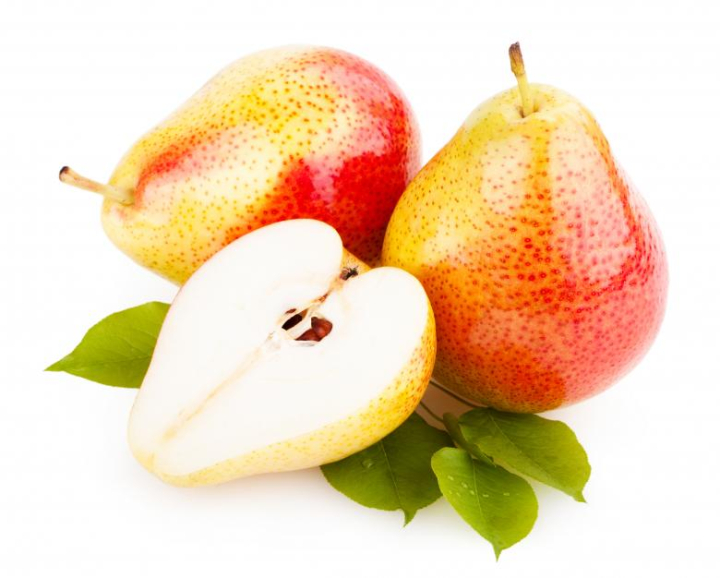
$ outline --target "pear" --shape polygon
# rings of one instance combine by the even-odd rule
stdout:
[[[418,277],[429,295],[436,316],[438,340],[437,380],[460,395],[497,409],[519,412],[539,412],[577,402],[603,390],[624,375],[647,351],[662,321],[668,282],[666,258],[658,227],[643,199],[615,160],[606,139],[591,113],[575,97],[553,87],[528,83],[519,47],[513,44],[510,61],[519,86],[496,95],[473,111],[449,143],[419,172],[401,198],[389,223],[383,249],[383,264],[404,268]]]
[[[142,137],[126,154],[106,184],[95,182],[66,167],[59,174],[62,181],[103,195],[102,224],[110,239],[134,260],[176,283],[182,283],[208,258],[231,241],[266,224],[297,217],[316,218],[335,226],[349,250],[366,262],[377,264],[386,226],[398,198],[420,166],[419,131],[409,104],[394,82],[370,63],[350,54],[329,48],[309,47],[288,47],[260,52],[239,60],[219,73],[166,120]]]
[[[187,486],[213,484],[248,475],[312,467],[341,459],[378,441],[402,423],[418,404],[430,380],[436,348],[433,314],[422,285],[406,271],[388,267],[370,269],[343,250],[341,238],[331,226],[314,220],[291,220],[263,227],[238,239],[209,259],[182,287],[167,314],[146,376],[134,403],[129,422],[129,441],[133,454],[149,470],[171,484]]]

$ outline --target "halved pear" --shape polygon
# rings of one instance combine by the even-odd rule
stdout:
[[[335,461],[371,445],[402,423],[418,404],[428,384],[434,362],[436,345],[433,314],[423,287],[411,274],[389,266],[370,270],[344,251],[339,234],[330,226],[315,220],[293,220],[270,225],[244,236],[217,253],[198,270],[180,290],[164,322],[151,363],[129,419],[129,444],[135,456],[147,469],[169,483],[186,486],[212,484],[254,474],[301,469]]]

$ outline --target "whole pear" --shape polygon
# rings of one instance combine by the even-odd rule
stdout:
[[[607,141],[591,113],[575,98],[553,87],[528,83],[518,44],[511,47],[511,62],[519,87],[498,94],[473,111],[450,142],[418,173],[402,196],[389,223],[383,249],[383,264],[399,266],[418,276],[429,295],[437,321],[438,353],[435,376],[443,385],[468,398],[505,411],[539,412],[579,401],[604,390],[629,370],[649,348],[663,318],[668,280],[666,258],[658,228],[646,204],[614,158]]]
[[[374,264],[379,260],[386,224],[399,197],[420,166],[418,127],[407,101],[393,80],[368,62],[336,49],[313,47],[287,47],[256,53],[229,65],[167,119],[136,142],[114,171],[107,185],[94,182],[65,167],[61,172],[62,181],[105,195],[101,221],[110,239],[135,261],[178,283],[184,282],[206,259],[235,239],[266,224],[292,218],[314,218],[331,224],[340,234],[346,247],[361,259]]]

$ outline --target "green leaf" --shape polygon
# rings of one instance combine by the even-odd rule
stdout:
[[[46,369],[46,371],[62,371],[107,385],[132,388],[139,387],[148,368],[160,329],[169,308],[169,304],[158,302],[151,302],[112,314],[90,328],[76,348],[69,354]]]
[[[433,454],[441,448],[452,445],[452,441],[446,433],[427,424],[419,415],[414,413],[398,428],[380,441],[365,449],[342,460],[322,466],[323,474],[333,487],[351,499],[367,507],[385,510],[403,510],[406,524],[410,522],[418,510],[436,501],[441,494],[430,464]]]
[[[459,421],[461,429],[467,441],[479,447],[481,451],[517,471],[564,492],[578,501],[585,502],[582,491],[589,478],[591,469],[586,453],[572,430],[564,423],[528,414],[514,414],[484,408],[470,411],[461,416]]]
[[[526,480],[496,465],[492,465],[473,459],[465,450],[453,448],[445,448],[438,451],[432,458],[432,467],[437,477],[442,493],[451,505],[469,525],[492,544],[496,557],[499,558],[501,552],[523,539],[531,530],[537,517],[538,505],[534,492]]]
[[[448,433],[458,447],[462,448],[475,458],[488,464],[489,465],[494,465],[494,463],[490,457],[480,450],[477,445],[469,443],[465,438],[460,426],[458,418],[454,415],[450,413],[445,413],[443,416],[443,422]]]

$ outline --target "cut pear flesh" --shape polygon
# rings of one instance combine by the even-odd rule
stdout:
[[[166,317],[146,376],[129,419],[129,443],[134,454],[144,466],[168,482],[180,485],[212,484],[252,474],[310,467],[340,459],[372,444],[397,427],[415,408],[429,382],[435,355],[435,329],[431,310],[423,288],[411,274],[388,266],[363,272],[367,267],[351,268],[337,231],[320,221],[296,220],[271,225],[251,233],[228,245],[202,266],[181,289]],[[313,332],[312,323],[323,325],[323,331]],[[308,332],[313,340],[297,339]]]

